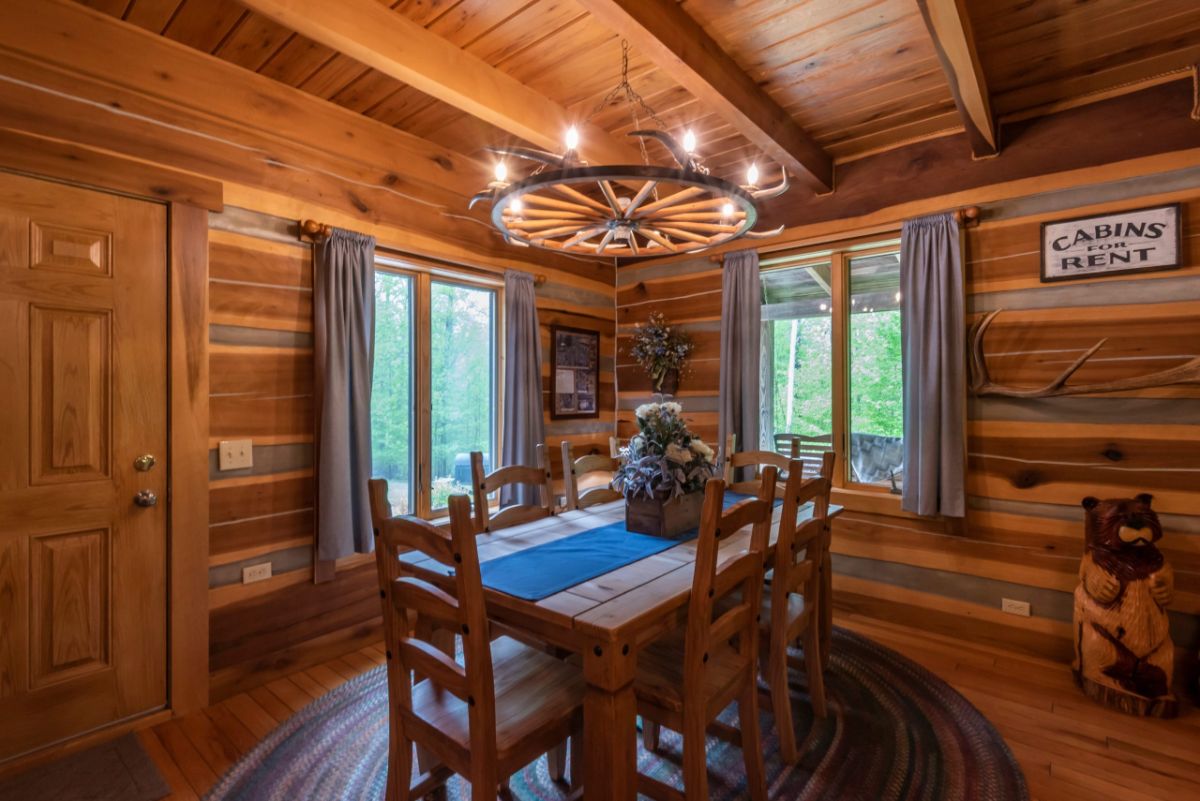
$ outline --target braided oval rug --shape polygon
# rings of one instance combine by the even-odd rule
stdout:
[[[813,717],[802,674],[793,673],[793,697],[802,755],[798,765],[783,765],[778,755],[772,717],[764,711],[761,719],[770,797],[781,801],[827,799],[842,801],[1026,801],[1028,795],[1022,774],[1004,740],[980,712],[942,680],[901,655],[850,631],[836,628],[826,683],[830,714],[824,720]],[[229,771],[206,797],[206,801],[383,801],[385,785],[388,728],[386,677],[381,667],[349,682],[309,705],[281,726]],[[711,798],[725,800],[747,798],[741,751],[712,737],[707,744]],[[658,752],[649,753],[639,745],[639,770],[680,788],[683,758],[680,737],[664,728]],[[509,780],[513,796],[521,801],[559,801],[567,796],[567,787],[550,780],[544,757]],[[469,799],[470,787],[455,777],[448,788],[450,799]],[[729,708],[722,719],[736,726],[736,707]]]

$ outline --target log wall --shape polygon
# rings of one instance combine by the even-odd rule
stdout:
[[[210,516],[209,596],[211,613],[210,667],[214,700],[295,666],[340,654],[353,644],[373,641],[379,634],[378,583],[370,557],[351,558],[340,565],[333,583],[312,584],[314,534],[312,276],[312,248],[296,239],[295,220],[227,205],[225,212],[210,215]],[[614,418],[614,326],[611,287],[553,270],[536,292],[543,347],[545,390],[549,393],[549,325],[557,323],[601,332],[601,416],[595,421],[552,421],[546,416],[548,448],[556,481],[561,481],[560,441],[570,439],[577,453],[606,452]],[[233,438],[254,439],[254,467],[248,471],[217,471],[217,442]],[[243,586],[242,568],[267,562],[272,563],[272,579]]]
[[[969,401],[967,485],[970,510],[962,524],[903,515],[895,498],[841,497],[848,508],[836,525],[833,544],[837,604],[844,612],[889,619],[1060,660],[1071,658],[1071,599],[1083,544],[1081,500],[1084,496],[1127,497],[1139,492],[1152,492],[1167,531],[1161,546],[1176,570],[1177,594],[1171,624],[1181,655],[1195,655],[1200,637],[1200,384],[1104,395],[1036,400],[977,398]],[[986,340],[993,380],[1020,385],[1046,383],[1102,336],[1110,341],[1072,381],[1102,381],[1164,369],[1200,354],[1200,171],[1193,167],[1150,177],[1032,195],[984,205],[984,222],[964,235],[969,319],[1003,307]],[[618,427],[621,437],[634,432],[633,408],[650,399],[648,379],[626,354],[632,326],[657,309],[690,331],[698,347],[678,395],[696,431],[711,442],[716,438],[721,279],[719,265],[701,257],[688,261],[622,267],[618,274]],[[1185,268],[1173,271],[1049,284],[1039,282],[1039,228],[1040,222],[1174,201],[1183,202]],[[1001,597],[1030,601],[1034,617],[1020,618],[1000,612]]]

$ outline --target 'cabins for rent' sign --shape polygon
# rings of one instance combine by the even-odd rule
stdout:
[[[1111,214],[1042,224],[1042,281],[1055,281],[1131,272],[1176,268],[1181,264],[1180,205],[1172,204]]]

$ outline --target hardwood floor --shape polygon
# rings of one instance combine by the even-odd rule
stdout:
[[[1096,705],[1076,690],[1065,665],[854,616],[835,616],[835,622],[897,650],[946,680],[992,720],[1009,744],[1025,772],[1033,800],[1044,801],[1200,801],[1200,710],[1188,706],[1180,719],[1172,721],[1133,718]],[[231,765],[279,724],[314,699],[359,674],[384,663],[382,646],[370,646],[238,695],[192,715],[141,731],[139,737],[172,789],[171,800],[199,799]]]

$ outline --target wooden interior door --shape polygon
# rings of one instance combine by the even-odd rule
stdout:
[[[166,209],[162,205],[0,173],[0,722],[0,761],[166,705],[166,329]],[[156,496],[156,505],[137,505],[135,495],[143,490]]]

